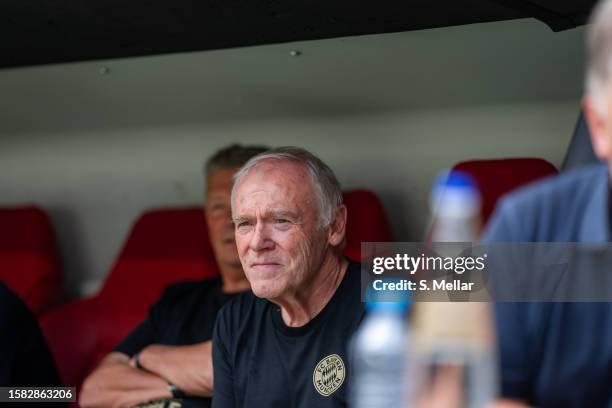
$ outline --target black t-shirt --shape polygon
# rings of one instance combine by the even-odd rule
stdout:
[[[114,349],[117,351],[132,356],[147,346],[153,344],[157,344],[174,346],[191,345],[211,340],[215,321],[218,312],[221,308],[234,295],[222,293],[222,281],[218,278],[192,282],[183,282],[172,285],[165,289],[161,297],[151,308],[147,318]],[[211,407],[210,398],[188,398],[182,400],[182,407]]]
[[[22,300],[18,297],[0,281],[0,386],[62,386],[61,382],[52,356],[35,317]]]
[[[213,338],[214,392],[213,408],[253,407],[280,408],[343,407],[347,405],[348,347],[351,336],[358,327],[365,313],[360,298],[360,263],[350,262],[344,278],[330,301],[315,318],[302,327],[294,328],[285,325],[278,306],[249,292],[236,297],[223,308],[219,315]]]

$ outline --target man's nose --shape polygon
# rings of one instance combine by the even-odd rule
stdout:
[[[267,250],[272,249],[274,244],[269,235],[268,227],[262,222],[257,222],[250,242],[250,246],[252,250],[257,251]]]

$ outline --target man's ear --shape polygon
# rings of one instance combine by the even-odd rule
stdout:
[[[333,246],[337,246],[342,243],[345,237],[346,230],[347,214],[347,207],[343,204],[336,208],[334,215],[334,217],[329,227],[328,236],[328,242]]]
[[[608,122],[605,116],[607,112],[600,112],[593,98],[587,95],[583,97],[582,101],[585,117],[589,128],[592,146],[595,154],[601,160],[608,160],[611,156],[611,150],[612,146],[610,146],[611,141],[609,135]]]

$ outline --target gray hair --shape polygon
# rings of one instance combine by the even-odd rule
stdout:
[[[607,89],[610,85],[609,81],[612,69],[612,0],[602,0],[595,8],[591,15],[590,22],[591,26],[588,39],[588,55],[586,71],[586,92],[593,101],[595,107],[601,114],[605,111]]]
[[[314,188],[318,196],[319,212],[323,227],[329,226],[334,218],[336,209],[343,203],[343,199],[340,185],[332,169],[320,159],[311,153],[304,149],[296,147],[287,146],[272,149],[264,153],[258,155],[249,160],[234,176],[234,183],[231,196],[232,208],[232,213],[236,187],[243,178],[252,170],[264,162],[269,161],[287,161],[302,164],[308,171]]]
[[[252,158],[255,156],[268,150],[268,148],[263,146],[243,146],[239,144],[233,144],[219,150],[208,159],[204,167],[204,173],[207,180],[209,180],[211,175],[217,171],[232,168],[237,168],[242,166]]]

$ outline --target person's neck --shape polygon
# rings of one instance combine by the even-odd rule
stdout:
[[[335,293],[345,275],[348,265],[348,261],[344,258],[330,252],[325,258],[317,273],[308,286],[297,291],[290,296],[279,299],[271,300],[281,307],[281,315],[285,324],[290,327],[299,327],[303,326],[313,319],[329,302]]]
[[[220,265],[220,273],[222,281],[222,293],[236,293],[248,290],[250,289],[250,284],[245,275],[241,266],[225,265]]]

